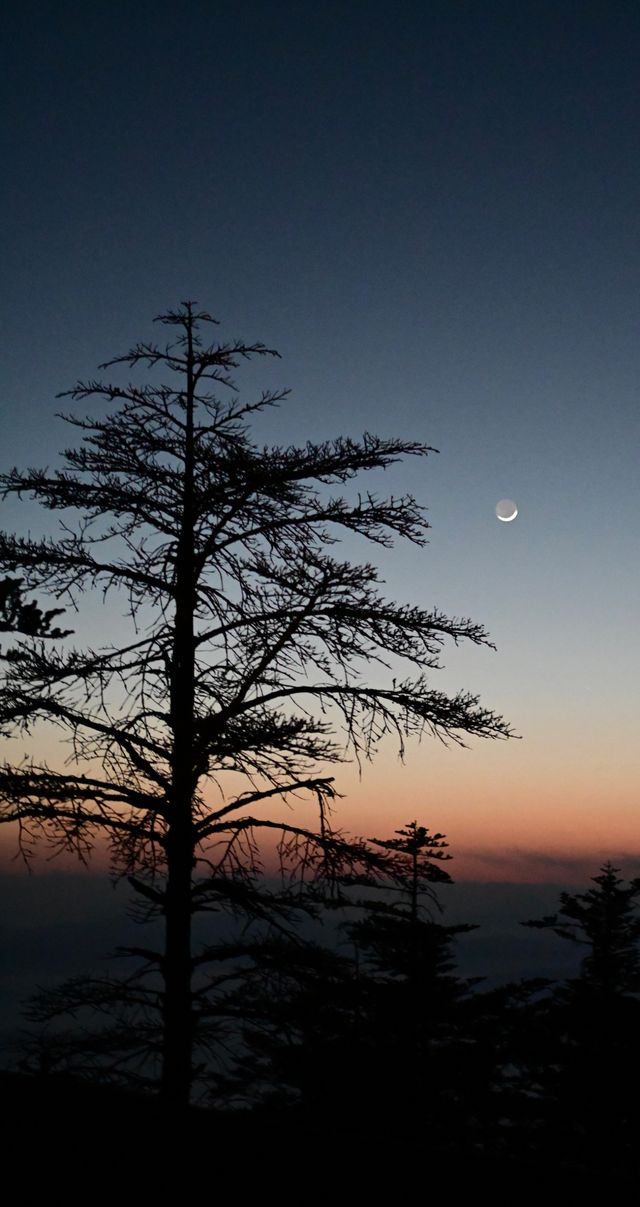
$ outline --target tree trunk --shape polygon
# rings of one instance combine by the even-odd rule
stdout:
[[[165,934],[163,1048],[162,1095],[173,1106],[187,1106],[190,1094],[192,1054],[191,953],[191,873],[193,857],[190,836],[183,833],[184,827],[174,825],[167,844],[168,870],[165,910]]]
[[[188,365],[187,374],[184,485],[182,520],[176,562],[174,635],[171,668],[171,724],[173,733],[172,788],[166,848],[168,875],[165,902],[165,938],[162,1096],[173,1106],[186,1107],[189,1101],[192,1071],[193,1019],[191,993],[191,882],[194,854],[192,815],[194,788],[194,703],[195,681],[194,647],[195,575],[193,526],[194,402],[192,328],[190,322],[187,331]]]

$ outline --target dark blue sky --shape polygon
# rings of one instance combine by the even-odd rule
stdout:
[[[417,387],[429,408],[455,407],[461,421],[469,417],[468,379],[501,394],[506,380],[568,378],[568,369],[606,381],[628,359],[637,316],[640,159],[637,73],[640,44],[640,7],[635,3],[308,3],[156,3],[21,4],[5,17],[3,85],[7,92],[3,229],[7,243],[8,344],[18,383],[47,359],[47,389],[134,337],[153,315],[185,295],[197,297],[228,322],[281,347],[293,386],[324,385],[328,419],[343,418],[345,398],[379,418],[390,394],[397,398],[397,416],[412,425]]]
[[[266,3],[27,3],[8,10],[3,22],[4,172],[1,219],[5,245],[3,339],[4,464],[51,462],[66,438],[52,396],[149,333],[151,317],[189,296],[223,319],[223,336],[262,340],[281,351],[283,361],[245,374],[252,387],[291,385],[292,403],[260,428],[260,438],[304,440],[371,430],[424,439],[441,455],[387,475],[389,488],[411,488],[430,508],[433,543],[418,559],[413,549],[383,561],[390,592],[485,622],[499,650],[453,652],[441,685],[479,690],[487,705],[508,716],[524,740],[472,754],[421,749],[414,758],[387,829],[428,808],[427,822],[461,843],[523,849],[589,849],[601,855],[638,850],[635,721],[638,703],[638,341],[640,254],[640,4],[587,2]],[[493,508],[504,494],[517,500],[521,514],[512,526],[497,524]],[[6,527],[36,524],[26,506],[7,509]],[[391,756],[375,785],[395,784]],[[376,819],[390,810],[380,797]]]

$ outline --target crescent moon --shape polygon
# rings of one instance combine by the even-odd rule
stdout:
[[[502,522],[508,523],[514,520],[518,514],[518,509],[516,504],[511,500],[503,499],[496,505],[496,517]]]

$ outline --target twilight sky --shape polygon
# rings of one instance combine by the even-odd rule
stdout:
[[[431,544],[379,556],[389,595],[482,621],[499,649],[447,648],[435,687],[479,691],[483,703],[509,718],[522,740],[446,749],[431,740],[409,748],[404,768],[389,745],[372,768],[339,770],[341,824],[355,833],[382,837],[412,818],[448,834],[457,878],[580,880],[610,857],[630,876],[640,871],[637,717],[640,701],[638,516],[640,251],[640,6],[635,2],[454,0],[394,4],[292,0],[71,4],[27,1],[6,12],[3,25],[4,167],[1,219],[5,239],[2,359],[3,466],[51,463],[68,438],[53,396],[151,332],[151,318],[188,297],[222,320],[221,337],[260,340],[280,350],[283,360],[238,375],[247,390],[290,385],[290,403],[260,423],[259,439],[289,442],[373,431],[424,440],[441,451],[362,484],[388,491],[410,489],[429,509]],[[40,520],[28,504],[4,506],[4,528],[37,532]],[[510,526],[498,522],[493,508],[504,495],[517,501],[521,514]]]

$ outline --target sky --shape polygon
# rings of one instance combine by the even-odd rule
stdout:
[[[425,441],[440,451],[380,474],[375,489],[412,492],[428,509],[430,545],[375,555],[389,596],[484,624],[497,648],[446,647],[434,687],[470,690],[511,723],[519,739],[446,748],[430,739],[408,747],[404,766],[389,742],[372,766],[339,768],[337,822],[355,834],[383,837],[413,818],[448,836],[458,879],[583,883],[609,857],[629,876],[640,874],[638,709],[640,692],[638,514],[640,251],[639,93],[640,7],[635,1],[352,3],[269,2],[25,3],[3,16],[4,167],[0,217],[4,240],[1,385],[3,467],[51,464],[68,439],[55,395],[152,332],[151,318],[190,297],[221,319],[220,337],[262,340],[283,358],[240,375],[242,391],[290,386],[290,400],[258,427],[261,441],[301,442],[369,432]],[[39,518],[27,503],[2,509],[5,529],[38,532]],[[520,510],[511,525],[496,520],[495,503],[507,495]]]

